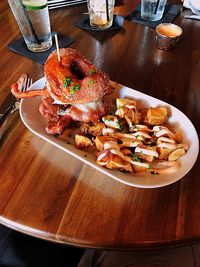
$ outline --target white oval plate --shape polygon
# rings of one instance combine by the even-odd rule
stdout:
[[[171,129],[177,131],[182,131],[184,139],[182,141],[190,145],[188,152],[180,158],[181,168],[176,172],[171,174],[159,175],[153,175],[146,172],[141,174],[127,173],[116,170],[110,170],[97,165],[95,155],[91,153],[80,150],[64,141],[54,136],[48,135],[45,131],[46,122],[37,109],[42,98],[38,97],[22,99],[20,107],[20,115],[23,122],[28,129],[41,138],[82,161],[94,168],[97,169],[108,176],[125,184],[141,188],[157,188],[171,184],[179,180],[187,174],[193,166],[197,158],[199,149],[199,142],[197,133],[191,121],[178,109],[162,101],[117,83],[112,82],[112,85],[116,88],[112,98],[115,102],[115,98],[132,98],[138,101],[138,108],[163,106],[167,107],[170,115],[169,122]],[[45,87],[45,78],[41,78],[32,85],[30,89],[37,89]],[[88,157],[85,157],[86,153]]]

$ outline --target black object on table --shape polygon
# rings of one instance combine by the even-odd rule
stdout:
[[[55,32],[53,32],[52,35],[52,40],[53,44],[51,48],[49,50],[42,52],[32,52],[29,50],[28,49],[24,41],[23,37],[21,37],[21,38],[11,42],[12,43],[8,44],[8,48],[12,51],[17,53],[30,59],[40,64],[44,64],[49,55],[52,51],[56,50],[56,46],[54,38]],[[62,48],[69,46],[74,40],[71,38],[63,35],[59,33],[57,33],[59,43],[59,47]]]
[[[171,23],[179,13],[182,7],[182,5],[178,4],[166,5],[166,6],[162,19],[161,19],[158,21],[148,21],[141,18],[141,5],[139,4],[134,11],[133,11],[128,15],[124,18],[130,21],[142,24],[151,28],[156,28],[157,25],[161,23]]]
[[[88,15],[83,15],[82,17],[77,20],[74,24],[76,26],[82,29],[92,31],[103,31],[118,30],[122,28],[123,26],[124,21],[124,17],[123,16],[115,15],[113,17],[113,23],[111,27],[104,29],[100,29],[93,27],[90,26],[89,17]]]

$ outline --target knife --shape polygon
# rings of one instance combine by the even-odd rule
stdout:
[[[19,100],[10,92],[12,91],[10,91],[3,103],[0,107],[0,122],[1,122],[5,114],[11,109],[15,102],[15,101]],[[18,79],[17,83],[19,88],[19,92],[22,88],[23,84],[25,84],[27,79],[27,74],[22,74],[22,76]]]

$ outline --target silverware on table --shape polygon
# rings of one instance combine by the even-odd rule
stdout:
[[[6,113],[10,110],[17,99],[16,98],[11,92],[10,89],[8,95],[6,98],[3,103],[0,107],[0,122],[1,122]],[[27,81],[27,74],[22,74],[22,75],[18,80],[17,82],[19,90],[22,91],[23,88]]]
[[[20,101],[10,92],[9,93],[3,104],[0,108],[0,140],[4,133],[7,128],[9,119],[10,119],[13,113],[19,109],[19,105]],[[19,79],[17,82],[18,84],[19,91],[24,92],[30,87],[32,83],[32,79],[30,78],[28,78],[27,74],[23,74]]]

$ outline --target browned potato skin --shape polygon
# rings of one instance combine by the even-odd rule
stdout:
[[[101,135],[102,133],[102,129],[105,128],[105,124],[100,122],[98,123],[94,124],[96,125],[90,126],[89,133],[90,134],[94,136]]]
[[[173,151],[172,149],[164,148],[157,148],[159,154],[159,158],[157,159],[163,160],[167,160],[168,159],[168,155]]]
[[[179,148],[173,151],[169,154],[168,159],[170,161],[174,161],[178,159],[183,155],[185,154],[185,149],[183,148]]]
[[[136,152],[135,154],[139,157],[139,158],[151,163],[152,161],[153,163],[154,157],[155,156],[147,155],[142,154],[141,156],[141,154]]]
[[[133,170],[135,173],[139,173],[144,172],[147,170],[145,167],[137,166],[138,165],[133,165]]]
[[[140,113],[137,111],[129,110],[125,115],[125,119],[127,123],[129,126],[130,127],[135,124],[139,124],[140,122]]]
[[[110,141],[115,141],[117,140],[109,136],[96,136],[95,140],[94,140],[97,150],[101,151],[102,149],[103,151],[103,146],[105,142]]]
[[[86,123],[83,123],[80,128],[79,133],[82,135],[94,135],[92,136],[102,135],[102,129],[105,128],[105,124],[101,122],[99,122],[93,125],[90,125]]]
[[[124,155],[131,155],[133,153],[126,147],[124,148],[122,148],[121,151]]]
[[[177,143],[181,143],[181,142],[183,138],[182,134],[180,132],[176,132],[175,135],[175,139]]]
[[[88,135],[89,134],[90,126],[88,123],[84,123],[80,126],[79,133],[81,135]]]
[[[117,109],[118,109],[127,105],[132,105],[136,107],[136,101],[131,99],[126,99],[122,98],[120,99],[116,99],[116,101]]]
[[[144,123],[148,123],[147,116],[148,109],[143,109],[140,111],[141,121],[143,121]]]
[[[123,118],[124,118],[126,114],[130,109],[129,109],[125,107],[120,107],[120,109],[119,107],[115,113],[118,117]]]
[[[147,120],[150,125],[161,125],[166,122],[166,121],[168,117],[167,109],[162,107],[160,108],[149,108],[147,112]]]
[[[130,163],[122,160],[119,156],[115,155],[113,155],[112,160],[105,166],[109,169],[117,169],[124,170],[130,172],[132,172],[132,168]],[[121,165],[121,167],[118,166]]]
[[[108,162],[105,166],[109,169],[115,169],[124,170],[130,172],[132,172],[133,171],[130,163],[125,161],[117,155],[114,154],[107,150],[102,150],[99,154],[98,152],[98,156],[103,153],[107,152],[105,157],[101,160],[104,162]]]
[[[75,143],[77,148],[82,149],[93,145],[92,141],[88,138],[84,136],[80,135],[75,135]]]

